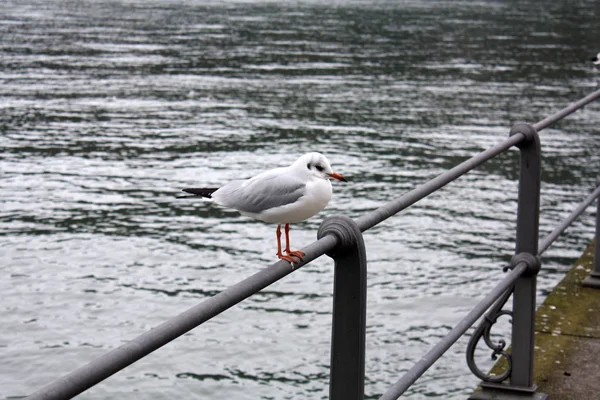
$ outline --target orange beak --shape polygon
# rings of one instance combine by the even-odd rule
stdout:
[[[330,177],[339,180],[339,181],[348,182],[342,175],[336,173],[332,173],[327,175]]]

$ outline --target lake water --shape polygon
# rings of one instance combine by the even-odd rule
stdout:
[[[314,241],[322,218],[339,213],[356,219],[507,137],[511,125],[517,121],[536,122],[596,89],[600,76],[588,60],[600,49],[597,2],[590,1],[239,1],[107,1],[5,0],[0,8],[0,292],[0,398],[23,397],[275,261],[275,227],[199,201],[174,199],[181,187],[210,186],[288,164],[307,151],[322,151],[350,184],[334,183],[334,198],[322,214],[292,227],[292,242],[298,249]],[[368,282],[366,395],[376,399],[459,321],[498,280],[514,249],[518,153],[511,150],[364,234],[369,262]],[[324,256],[81,395],[81,399],[326,399],[328,394],[332,277],[332,261]],[[600,162],[600,104],[593,104],[541,133],[544,154],[541,235],[546,234],[592,190]],[[403,396],[412,399],[465,399],[477,383],[465,364],[465,337]],[[594,235],[591,209],[547,252],[539,279],[539,299],[553,287]]]

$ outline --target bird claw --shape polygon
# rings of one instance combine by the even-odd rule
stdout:
[[[306,254],[300,251],[286,251],[287,255],[281,254],[277,254],[278,258],[286,261],[290,263],[293,271],[295,268],[294,264],[296,263],[298,264],[301,260],[302,262],[302,257]]]
[[[297,258],[301,261],[305,254],[304,252],[298,250],[294,251],[290,250],[286,250],[286,252],[288,256],[292,256]]]

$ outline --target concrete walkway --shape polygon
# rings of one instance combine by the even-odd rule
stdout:
[[[555,288],[538,309],[536,323],[534,378],[540,392],[547,393],[550,400],[600,400],[600,289],[583,287],[582,283],[592,269],[594,244],[592,242],[566,276]]]

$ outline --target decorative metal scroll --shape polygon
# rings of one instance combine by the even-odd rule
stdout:
[[[512,294],[514,286],[505,292],[496,302],[484,316],[483,321],[479,324],[469,342],[467,348],[466,356],[469,369],[479,378],[486,382],[501,383],[511,375],[512,365],[511,355],[505,350],[506,344],[505,340],[500,340],[495,344],[490,337],[492,326],[497,322],[500,317],[505,316],[512,317],[512,311],[502,309]],[[486,374],[477,367],[474,357],[476,347],[482,337],[485,343],[492,351],[491,359],[496,360],[498,356],[502,356],[507,360],[508,366],[506,370],[500,375],[494,375]]]

